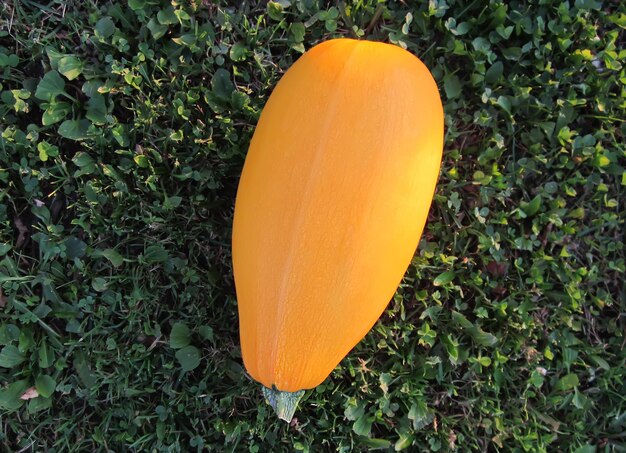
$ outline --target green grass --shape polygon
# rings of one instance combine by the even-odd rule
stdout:
[[[313,0],[248,3],[238,9],[221,2],[137,0],[126,2],[7,0],[0,7],[0,444],[5,451],[361,451],[371,448],[412,451],[571,451],[581,453],[626,451],[626,326],[625,261],[626,9],[620,1],[448,2],[341,2],[335,8]],[[386,41],[408,48],[426,63],[439,83],[446,114],[446,144],[440,181],[420,248],[400,288],[380,322],[320,387],[307,392],[291,426],[278,420],[263,401],[259,386],[244,373],[238,344],[237,309],[230,262],[230,235],[235,191],[251,134],[267,97],[280,76],[306,49],[325,39],[341,36]],[[40,396],[24,401],[19,397],[33,385]]]

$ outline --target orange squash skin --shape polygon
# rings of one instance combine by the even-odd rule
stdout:
[[[443,111],[437,85],[423,62],[408,52],[390,44],[336,38],[318,45],[303,55],[282,77],[264,108],[250,145],[237,193],[233,229],[233,264],[239,311],[241,345],[245,367],[253,378],[267,387],[290,392],[317,387],[374,325],[396,290],[416,250],[428,213],[440,168],[443,145]]]

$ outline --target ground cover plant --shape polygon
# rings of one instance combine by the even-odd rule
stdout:
[[[516,2],[481,1],[377,2],[372,0],[332,3],[315,1],[239,2],[132,0],[126,2],[8,0],[0,7],[0,443],[5,451],[361,451],[527,451],[626,452],[624,229],[626,82],[624,39],[626,9],[621,2],[584,0]],[[307,392],[292,424],[278,421],[242,368],[230,255],[230,233],[236,186],[252,131],[267,97],[281,74],[308,48],[325,39],[342,36],[391,42],[411,50],[427,64],[438,82],[446,111],[446,140],[440,180],[422,242],[402,284],[380,322],[320,387]]]

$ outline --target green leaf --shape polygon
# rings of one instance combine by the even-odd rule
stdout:
[[[460,80],[456,75],[452,74],[447,74],[444,78],[444,88],[448,99],[453,99],[459,96],[461,92],[461,84]]]
[[[442,335],[442,342],[449,356],[450,361],[453,365],[457,365],[459,362],[459,351],[458,349],[459,343],[448,335]]]
[[[248,50],[245,43],[241,41],[239,41],[232,46],[229,54],[231,59],[236,62],[240,62],[245,60],[248,55]]]
[[[387,449],[392,446],[389,440],[377,438],[368,438],[366,439],[361,439],[362,444],[368,447],[368,450],[376,450]]]
[[[120,146],[125,147],[129,145],[129,140],[126,128],[123,124],[118,124],[111,129],[113,137]]]
[[[43,340],[39,348],[38,355],[38,364],[40,368],[44,369],[50,367],[54,362],[54,354],[51,348],[47,344],[45,340]]]
[[[192,346],[187,346],[176,351],[176,358],[184,371],[190,371],[196,368],[200,365],[201,360],[201,356],[200,352],[196,347]]]
[[[555,386],[556,391],[566,391],[570,390],[579,385],[579,379],[577,375],[573,373],[571,373],[564,376],[559,380]]]
[[[532,216],[536,214],[539,210],[541,206],[541,197],[540,195],[536,195],[529,203],[522,202],[521,204],[521,208],[527,216],[531,217]]]
[[[490,51],[490,41],[483,37],[477,37],[472,41],[472,45],[476,51],[477,51],[484,54],[488,54]]]
[[[164,262],[169,258],[168,252],[160,244],[156,244],[147,247],[142,256],[145,262],[149,264]]]
[[[514,240],[514,244],[517,249],[522,250],[533,251],[533,244],[531,240],[523,237],[519,237]]]
[[[477,360],[480,365],[486,367],[490,366],[492,362],[490,358],[486,356],[482,356],[477,359]]]
[[[497,61],[488,69],[485,75],[485,81],[489,84],[493,84],[499,81],[502,76],[504,67],[503,62]]]
[[[427,321],[422,326],[418,331],[419,337],[420,335],[419,344],[428,345],[431,347],[434,346],[436,339],[437,335],[436,331],[431,329]]]
[[[47,375],[40,375],[35,382],[35,386],[40,396],[47,398],[51,396],[55,390],[57,385],[55,380],[51,376]]]
[[[82,72],[83,68],[83,64],[77,57],[73,56],[67,56],[62,58],[58,62],[58,71],[66,77],[69,81],[76,79]]]
[[[57,96],[64,93],[65,83],[57,71],[50,71],[44,75],[44,76],[39,83],[36,90],[35,95],[36,98],[46,101],[52,101]]]
[[[53,100],[48,106],[44,112],[42,118],[42,124],[46,126],[54,124],[64,119],[71,110],[71,105],[66,102],[58,102]]]
[[[185,347],[189,345],[191,341],[191,334],[189,328],[185,324],[181,323],[175,323],[172,328],[170,335],[170,347],[174,349],[180,349]]]
[[[229,101],[231,97],[231,93],[236,89],[230,78],[230,73],[223,68],[219,68],[212,77],[211,82],[211,87],[214,94],[220,99],[224,101]]]
[[[169,26],[160,24],[153,18],[148,22],[147,27],[150,31],[152,35],[153,39],[157,40],[158,39],[165,35],[168,29],[168,27]]]
[[[5,388],[0,389],[0,408],[6,410],[15,410],[21,407],[26,401],[20,399],[21,395],[29,388],[29,383],[25,380],[21,380],[10,384]]]
[[[425,401],[421,398],[412,404],[408,414],[408,418],[413,422],[413,430],[420,430],[428,424],[434,419],[434,414],[429,410],[427,405]]]
[[[87,118],[97,125],[102,125],[106,124],[107,120],[106,116],[108,112],[104,96],[98,93],[94,93],[87,103],[87,107],[86,118]]]
[[[304,38],[306,31],[304,24],[300,22],[296,22],[291,24],[289,30],[292,36],[292,39],[296,42],[302,42]]]
[[[45,141],[37,143],[37,151],[39,151],[39,158],[42,162],[46,162],[50,157],[55,157],[59,155],[59,148]]]
[[[52,406],[52,401],[50,398],[46,398],[40,395],[39,397],[32,399],[28,401],[28,410],[27,408],[29,414],[34,414],[43,410],[48,409]]]
[[[573,453],[596,453],[598,448],[594,445],[588,444],[586,444],[576,449]]]
[[[542,387],[543,384],[545,379],[543,375],[539,372],[537,370],[533,370],[531,374],[530,381],[533,386],[538,389]]]
[[[401,451],[406,449],[412,445],[414,440],[414,436],[407,434],[409,433],[402,433],[394,445],[394,450],[397,451]]]
[[[169,137],[172,141],[179,142],[183,140],[184,136],[184,134],[182,130],[178,130],[173,132],[172,132]]]
[[[168,7],[162,10],[157,13],[157,19],[159,23],[164,25],[171,24],[177,24],[179,21],[174,9],[172,6],[168,6]]]
[[[38,306],[33,309],[33,313],[38,317],[42,319],[46,317],[52,310],[46,303],[42,301]],[[44,291],[47,292],[48,285],[47,285],[45,286],[44,287]],[[53,297],[49,297],[46,299],[53,299]],[[55,302],[57,302],[56,299]]]
[[[172,209],[176,208],[180,205],[182,201],[182,197],[178,196],[172,196],[170,197],[166,197],[165,201],[164,202],[164,207],[168,209]]]
[[[86,254],[87,244],[83,241],[79,239],[74,236],[70,236],[64,242],[66,250],[66,254],[69,259],[81,258]]]
[[[103,292],[104,291],[108,288],[107,281],[105,278],[101,277],[97,277],[92,280],[92,287],[95,291],[99,292]]]
[[[72,162],[80,168],[74,174],[75,177],[78,177],[82,175],[92,173],[95,169],[95,162],[90,155],[84,152],[77,152],[73,158],[72,157]]]
[[[506,4],[501,4],[494,8],[491,14],[491,22],[490,27],[495,27],[502,24],[505,20],[507,16],[507,9],[508,9]]]
[[[144,8],[146,4],[146,0],[129,0],[128,3],[129,7],[134,11],[138,11],[143,9]]]
[[[114,249],[109,248],[102,251],[102,256],[103,256],[111,262],[113,266],[117,268],[123,264],[123,257]]]
[[[611,164],[611,160],[606,156],[601,154],[598,154],[594,160],[594,165],[598,166],[599,167],[605,167]]]
[[[99,80],[95,79],[91,79],[83,83],[81,90],[86,96],[90,98],[96,94],[99,94],[99,90],[105,85]]]
[[[62,137],[73,140],[78,141],[83,140],[89,137],[88,131],[90,124],[88,120],[84,119],[78,120],[65,120],[59,127],[58,132]]]
[[[364,413],[365,409],[363,403],[358,402],[354,399],[350,399],[344,411],[344,417],[350,421],[354,421],[361,417]]]
[[[46,55],[47,55],[50,62],[50,65],[53,70],[58,70],[58,61],[66,55],[58,51],[52,47],[46,47]]]
[[[574,396],[572,400],[572,404],[578,409],[583,409],[588,405],[589,401],[589,399],[575,387],[574,390]]]
[[[16,67],[19,63],[19,58],[14,54],[10,54],[8,55],[4,53],[0,52],[0,68],[7,67]]]
[[[99,19],[95,26],[94,30],[96,37],[101,39],[105,39],[113,35],[116,29],[115,25],[113,21],[110,17],[104,17]]]
[[[138,167],[143,168],[148,168],[149,166],[149,160],[147,156],[142,154],[141,154],[134,156],[134,160]]]
[[[465,316],[460,313],[453,310],[451,314],[452,314],[452,319],[458,324],[462,327],[468,329],[473,328],[474,326]]]
[[[471,331],[472,337],[476,342],[483,346],[488,347],[492,347],[498,343],[498,338],[492,334],[484,331],[479,327],[473,327]]]
[[[509,60],[513,60],[516,61],[520,59],[522,55],[522,49],[519,47],[509,47],[504,49],[503,48],[502,52],[505,58]]]
[[[12,368],[24,362],[26,357],[22,354],[16,346],[12,345],[5,345],[0,352],[0,367],[8,368]]]
[[[280,21],[282,19],[283,15],[283,7],[280,2],[276,1],[269,1],[267,4],[267,11],[270,18],[276,21]]]
[[[601,357],[596,355],[591,355],[590,357],[593,362],[595,362],[598,367],[606,371],[610,370],[611,367],[607,361]]]
[[[180,36],[176,38],[172,38],[172,41],[176,43],[177,44],[182,45],[188,47],[195,45],[197,41],[197,37],[193,34],[192,33],[188,33]]]
[[[214,335],[213,330],[210,326],[206,325],[202,325],[198,330],[199,335],[204,339],[208,341],[213,342],[214,340]]]
[[[468,22],[462,22],[458,24],[454,30],[450,30],[456,35],[459,36],[464,35],[470,31],[471,29],[471,24]]]
[[[18,349],[20,353],[24,354],[28,352],[34,344],[34,339],[33,335],[32,330],[25,326],[20,332]]]
[[[0,243],[0,257],[1,257],[7,254],[12,248],[11,244],[2,242],[4,243]]]
[[[443,273],[436,277],[433,281],[433,285],[436,286],[443,286],[453,281],[455,277],[456,273],[452,271],[448,271]]]
[[[353,431],[360,436],[369,437],[371,430],[372,422],[372,418],[368,414],[363,414],[354,422],[353,427]]]
[[[499,106],[503,108],[507,113],[511,114],[512,112],[512,104],[510,98],[506,96],[499,96],[496,102]]]
[[[86,358],[84,353],[81,352],[77,354],[73,364],[74,368],[81,382],[86,389],[91,389],[95,387],[97,383],[97,379],[93,374],[89,366]]]
[[[302,42],[298,43],[297,42],[292,44],[291,43],[291,48],[296,51],[300,53],[304,53],[306,50],[304,45]]]
[[[619,13],[608,16],[608,20],[609,20],[619,27],[623,29],[626,29],[626,13],[620,12]]]

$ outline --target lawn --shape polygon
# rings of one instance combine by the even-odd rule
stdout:
[[[3,451],[313,451],[431,451],[626,452],[626,294],[625,275],[626,97],[626,6],[620,1],[380,1],[328,2],[301,0],[267,2],[160,1],[5,0],[0,7],[0,443]],[[330,37],[349,37],[389,42],[408,49],[424,61],[438,82],[445,111],[445,150],[440,179],[422,241],[402,283],[381,320],[320,387],[307,391],[291,424],[278,420],[242,366],[230,250],[234,197],[250,138],[265,102],[279,78],[304,51]]]

